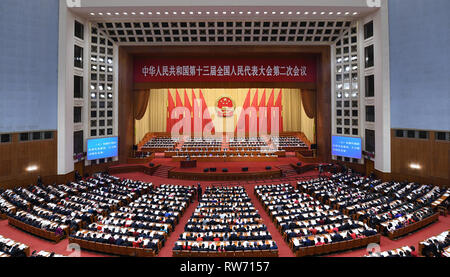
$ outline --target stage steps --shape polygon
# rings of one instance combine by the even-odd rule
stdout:
[[[168,166],[162,165],[154,172],[153,176],[155,176],[163,178],[168,178],[168,172],[175,167]]]
[[[282,176],[285,177],[287,177],[297,175],[297,172],[289,165],[279,165],[281,166],[277,166],[282,172]]]

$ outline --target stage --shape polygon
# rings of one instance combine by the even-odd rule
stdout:
[[[273,179],[282,177],[283,173],[286,169],[295,170],[291,165],[295,165],[300,161],[295,157],[282,157],[270,162],[208,162],[197,161],[197,167],[193,168],[180,168],[180,162],[173,161],[171,158],[156,158],[152,160],[153,167],[148,164],[121,164],[107,168],[110,174],[134,172],[141,172],[152,176],[157,172],[165,171],[162,174],[167,174],[167,178],[173,179],[213,181],[218,180],[241,180],[264,179]],[[302,164],[310,169],[315,166],[312,164]],[[210,168],[215,168],[216,172],[211,172]],[[242,168],[248,168],[248,171],[243,171]],[[223,172],[223,169],[227,169],[227,172]],[[209,172],[204,172],[206,168]]]

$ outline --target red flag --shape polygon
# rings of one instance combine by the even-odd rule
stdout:
[[[271,134],[271,121],[272,107],[274,107],[274,89],[273,89],[269,98],[267,105],[267,118],[266,116],[267,122],[267,130],[268,134],[270,132]]]
[[[283,132],[283,126],[282,109],[282,90],[281,88],[277,99],[277,100],[274,106],[279,108],[279,132]]]
[[[175,107],[175,106],[170,90],[168,90],[168,97],[167,120],[166,132],[169,133],[171,133],[171,131],[173,124],[173,120],[171,119],[171,115],[172,111]]]
[[[258,134],[262,133],[266,133],[268,131],[266,130],[263,131],[262,129],[265,129],[261,125],[260,123],[264,124],[264,123],[259,121],[264,120],[265,117],[266,119],[266,111],[267,111],[266,104],[266,90],[265,88],[257,110],[258,114],[258,129],[257,127]],[[260,109],[262,108],[266,108],[266,109]],[[263,113],[265,114],[262,114]]]
[[[183,102],[182,104],[181,98],[177,89],[176,90],[176,107],[183,107]],[[180,128],[180,133],[183,134],[183,127]],[[174,125],[177,121],[178,119],[179,121],[179,117],[175,122]],[[182,118],[183,119],[185,115],[183,115]]]
[[[186,90],[185,88],[184,93],[184,99],[185,107],[189,110],[189,114],[188,116],[191,120],[191,132],[192,134],[193,126],[193,112],[192,108],[193,109],[192,105],[191,105],[189,100],[188,97]]]
[[[246,97],[243,105],[242,110],[239,117],[236,128],[235,129],[235,134],[237,134],[238,127],[243,124],[245,124],[245,126],[248,126],[248,121],[246,116],[245,115],[245,111],[250,105],[250,95],[251,89],[249,89],[249,90]]]
[[[202,126],[202,130],[204,130],[205,126],[209,125],[211,128],[211,134],[215,132],[215,130],[208,108],[205,100],[201,88],[199,91],[200,95],[200,98],[202,102],[203,115]]]

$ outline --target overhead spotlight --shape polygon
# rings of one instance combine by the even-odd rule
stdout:
[[[272,14],[276,14],[275,10],[274,12],[273,10]]]
[[[189,14],[192,15],[195,13],[191,11],[190,10]]]
[[[268,14],[267,10],[266,12],[265,10],[264,14]]]
[[[101,16],[104,14],[102,13],[97,13]]]
[[[261,12],[257,11],[254,13],[259,15],[260,13]]]
[[[290,15],[293,13],[290,11],[287,13]]]
[[[421,169],[421,166],[419,164],[411,163],[410,166],[410,168],[415,169]]]
[[[112,14],[109,12],[105,13],[109,16]]]
[[[281,15],[285,14],[283,13],[285,12],[280,12]]]
[[[357,15],[358,13],[359,12],[354,12],[353,15]]]
[[[329,12],[329,15],[333,15],[334,13],[333,12]]]
[[[236,13],[233,11],[229,13],[233,14],[231,15],[234,15]]]
[[[341,12],[337,12],[337,15],[341,15]]]
[[[324,15],[325,13],[326,12],[321,12],[321,15]]]
[[[198,15],[201,15],[203,13],[200,11],[199,10]]]
[[[136,15],[136,13],[134,12],[130,13],[133,15]]]
[[[148,15],[152,15],[152,12],[148,12]]]
[[[216,11],[213,13],[216,15],[219,13]]]
[[[248,10],[247,14],[251,14],[253,12],[249,11]]]
[[[310,13],[308,12],[303,13],[306,15],[307,15]],[[313,14],[314,14],[314,13],[313,12]]]
[[[183,15],[185,15],[185,12],[183,11],[180,13]]]
[[[238,13],[242,15],[243,13],[243,11],[241,11]]]
[[[115,12],[115,15],[120,15],[120,13],[119,12]]]
[[[123,12],[123,15],[128,15],[128,13],[127,12]]]
[[[173,12],[174,15],[177,15],[177,12]]]
[[[345,12],[345,15],[349,15],[351,13],[349,12]]]
[[[316,15],[318,13],[316,12],[312,12],[313,15]]]
[[[225,11],[221,12],[225,15],[228,13]]]
[[[157,16],[158,15],[162,14],[160,12],[156,12]]]
[[[297,11],[296,13],[297,15],[301,14],[301,12]]]
[[[205,13],[208,15],[211,13],[208,11]]]
[[[164,14],[167,15],[170,13],[166,11]]]
[[[90,15],[93,16],[96,14],[91,12]]]
[[[144,12],[140,12],[140,15],[144,15]]]

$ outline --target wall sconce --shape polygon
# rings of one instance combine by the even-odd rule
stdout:
[[[28,166],[26,169],[27,172],[31,172],[39,170],[37,169],[39,168],[35,165],[31,166]]]
[[[421,166],[419,164],[411,163],[410,166],[411,169],[419,169],[417,170],[421,169]]]

